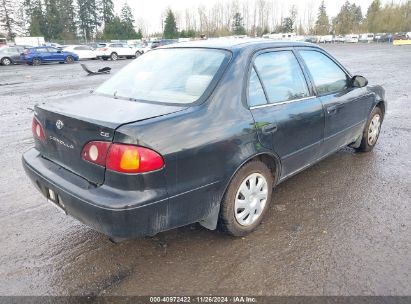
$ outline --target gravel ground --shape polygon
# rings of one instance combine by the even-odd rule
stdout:
[[[25,176],[21,163],[21,154],[33,145],[31,133],[31,107],[38,102],[93,89],[110,76],[86,77],[79,64],[65,65],[54,64],[38,67],[20,66],[0,67],[0,169],[0,295],[153,295],[157,294],[182,295],[239,295],[411,295],[411,112],[409,95],[411,91],[411,46],[395,47],[388,45],[333,45],[325,47],[355,74],[363,74],[372,83],[382,84],[386,89],[389,108],[377,146],[370,154],[358,154],[348,148],[342,150],[285,182],[275,190],[270,210],[262,225],[255,233],[243,238],[234,238],[193,225],[176,229],[150,237],[113,244],[107,238],[69,217],[64,216],[46,202]],[[121,60],[116,62],[91,61],[86,63],[92,68],[109,65],[115,72],[131,61]]]

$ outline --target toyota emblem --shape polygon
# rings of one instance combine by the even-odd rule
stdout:
[[[60,120],[57,120],[56,122],[56,126],[58,129],[62,129],[64,127],[64,123]]]

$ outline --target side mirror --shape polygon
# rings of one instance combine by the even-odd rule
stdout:
[[[358,75],[352,76],[351,83],[353,87],[357,87],[359,88],[367,86],[368,82],[368,81],[365,77]]]

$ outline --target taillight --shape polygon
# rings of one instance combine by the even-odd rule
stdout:
[[[105,51],[107,50],[107,48],[103,48],[100,50]]]
[[[82,158],[88,161],[105,167],[109,170],[126,173],[141,173],[153,171],[160,169],[164,166],[163,158],[156,152],[147,148],[131,145],[114,143],[99,141],[88,142],[83,149],[82,154]]]
[[[164,162],[162,157],[156,152],[152,150],[142,147],[130,145],[120,144],[112,144],[112,145],[107,156],[106,168],[110,170],[127,173],[140,173],[154,171],[160,169],[164,166]]]
[[[82,152],[82,158],[88,161],[99,165],[104,167],[105,166],[107,153],[109,149],[111,142],[99,141],[94,141],[86,144]]]
[[[32,124],[32,132],[34,137],[40,140],[45,142],[46,140],[45,133],[43,128],[41,124],[37,119],[38,118],[33,117]]]

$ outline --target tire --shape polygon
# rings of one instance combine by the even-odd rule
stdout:
[[[377,143],[380,132],[383,119],[383,114],[381,108],[375,107],[371,113],[364,128],[361,143],[359,147],[355,150],[362,152],[368,152],[372,150]]]
[[[7,66],[11,65],[13,63],[11,59],[7,57],[3,58],[2,57],[1,63],[2,65]]]
[[[69,56],[66,57],[65,62],[68,64],[70,64],[74,62],[74,58],[73,57],[69,55]]]
[[[33,58],[32,63],[33,66],[38,66],[42,64],[40,63],[42,63],[40,58]]]
[[[116,61],[118,58],[118,54],[114,52],[112,54],[111,52],[110,58],[112,61]]]
[[[248,234],[255,230],[261,222],[264,215],[268,209],[272,197],[272,193],[274,178],[269,168],[262,161],[250,161],[240,168],[234,176],[227,189],[222,201],[220,211],[218,223],[220,230],[234,236],[243,236]],[[254,181],[256,186],[252,187],[250,181]]]
[[[138,58],[141,54],[138,50],[135,54],[135,58]]]

